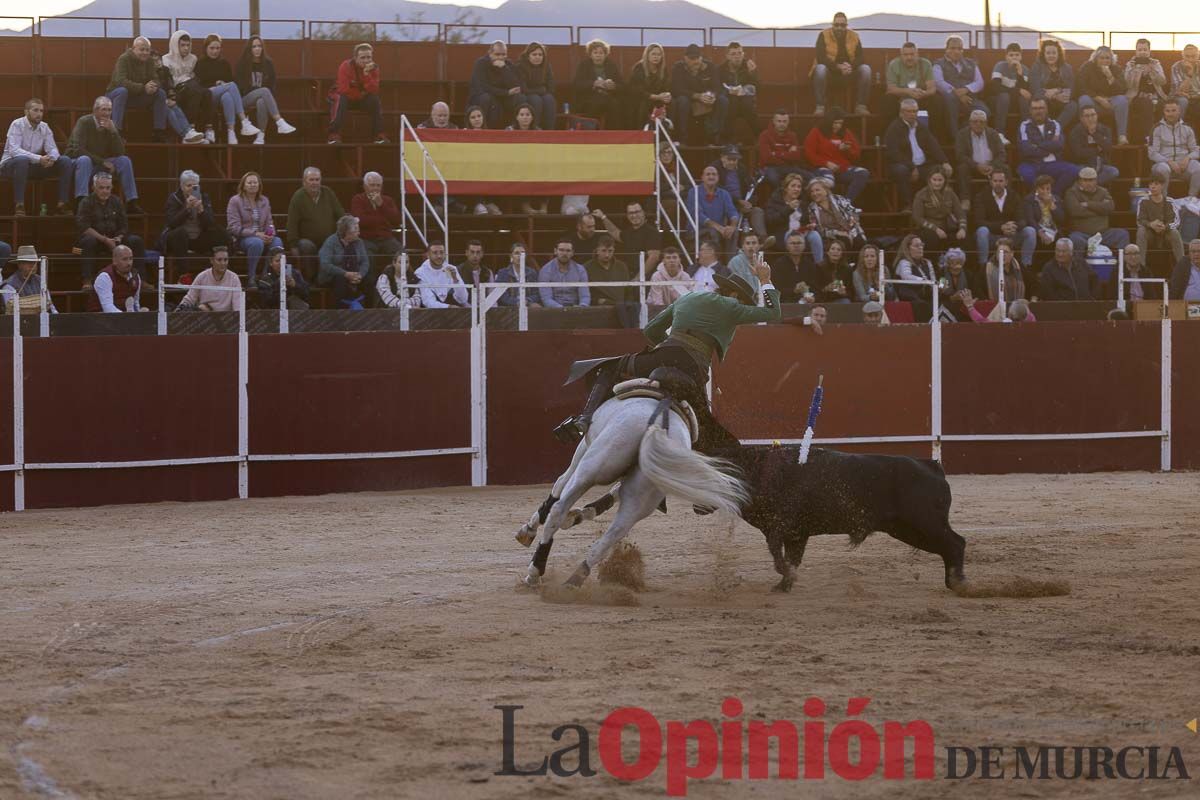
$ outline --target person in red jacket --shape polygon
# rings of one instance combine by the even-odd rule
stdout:
[[[814,177],[807,167],[798,136],[790,129],[790,116],[784,109],[777,109],[772,118],[772,124],[759,134],[759,166],[769,184],[776,189],[788,174],[799,174],[803,176],[806,184]]]
[[[805,140],[804,153],[807,160],[814,168],[817,175],[835,181],[837,188],[853,203],[866,186],[870,177],[868,170],[855,164],[861,153],[861,147],[856,138],[845,124],[845,114],[839,107],[832,107],[819,124],[811,129]]]
[[[341,143],[341,129],[344,123],[346,112],[352,110],[368,112],[372,117],[372,134],[375,144],[386,144],[390,140],[383,134],[383,113],[379,96],[380,74],[378,66],[374,61],[372,45],[363,43],[355,46],[353,58],[343,62],[339,67],[335,84],[331,89],[328,96],[331,106],[331,122],[329,128],[328,144]]]

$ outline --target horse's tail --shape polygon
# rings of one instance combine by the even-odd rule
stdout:
[[[742,480],[735,474],[737,470],[730,462],[698,453],[672,437],[656,416],[647,428],[639,448],[638,460],[640,469],[663,493],[680,498],[697,506],[723,510],[737,516],[750,497]],[[671,412],[664,409],[662,416],[664,421]]]

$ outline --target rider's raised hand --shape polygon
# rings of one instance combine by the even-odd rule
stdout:
[[[766,284],[771,282],[771,268],[765,261],[761,260],[756,264],[754,266],[754,272],[761,284]]]

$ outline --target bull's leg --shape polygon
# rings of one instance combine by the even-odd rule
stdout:
[[[643,474],[640,470],[635,468],[621,483],[619,489],[619,508],[613,521],[602,537],[592,544],[579,567],[566,582],[567,586],[577,587],[581,585],[593,569],[607,557],[615,545],[626,536],[636,523],[652,514],[664,496]]]
[[[574,473],[587,449],[588,444],[586,438],[578,444],[569,467],[556,481],[548,497],[531,517],[529,521],[521,526],[514,538],[521,544],[527,547],[532,543],[537,534],[539,527],[545,524],[550,511],[554,504],[561,496],[567,482]]]
[[[965,555],[966,543],[965,539],[954,531],[946,522],[944,537],[949,541],[948,553],[943,555],[945,570],[945,581],[947,588],[953,589],[958,585],[966,582],[965,573]]]
[[[945,583],[948,588],[953,588],[956,584],[966,580],[963,571],[965,551],[965,539],[952,530],[947,522],[923,528],[904,522],[895,522],[883,528],[884,532],[905,543],[920,550],[938,555],[943,559],[945,571]]]
[[[769,551],[773,559],[775,569],[781,576],[781,580],[772,587],[772,591],[781,592],[791,591],[795,578],[795,569],[784,556],[784,537],[778,530],[765,533]]]

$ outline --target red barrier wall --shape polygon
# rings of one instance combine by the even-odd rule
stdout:
[[[0,399],[0,426],[0,463],[7,464],[13,463],[13,435],[12,382],[13,368],[11,342],[0,342]],[[0,472],[0,511],[12,511],[14,501],[13,496],[14,484],[12,472]],[[11,318],[3,318],[5,323],[11,322]]]
[[[250,452],[255,454],[380,452],[470,447],[470,340],[468,331],[430,331],[265,335],[250,337]],[[253,497],[470,484],[470,454],[413,458],[251,463],[249,486]]]
[[[487,336],[487,384],[488,484],[515,485],[553,481],[570,461],[573,448],[559,443],[551,435],[552,428],[569,415],[578,413],[586,398],[586,383],[581,381],[566,387],[562,386],[572,361],[640,350],[647,343],[640,330],[577,330],[566,331],[494,332]]]
[[[1172,469],[1200,469],[1200,322],[1172,325]]]

